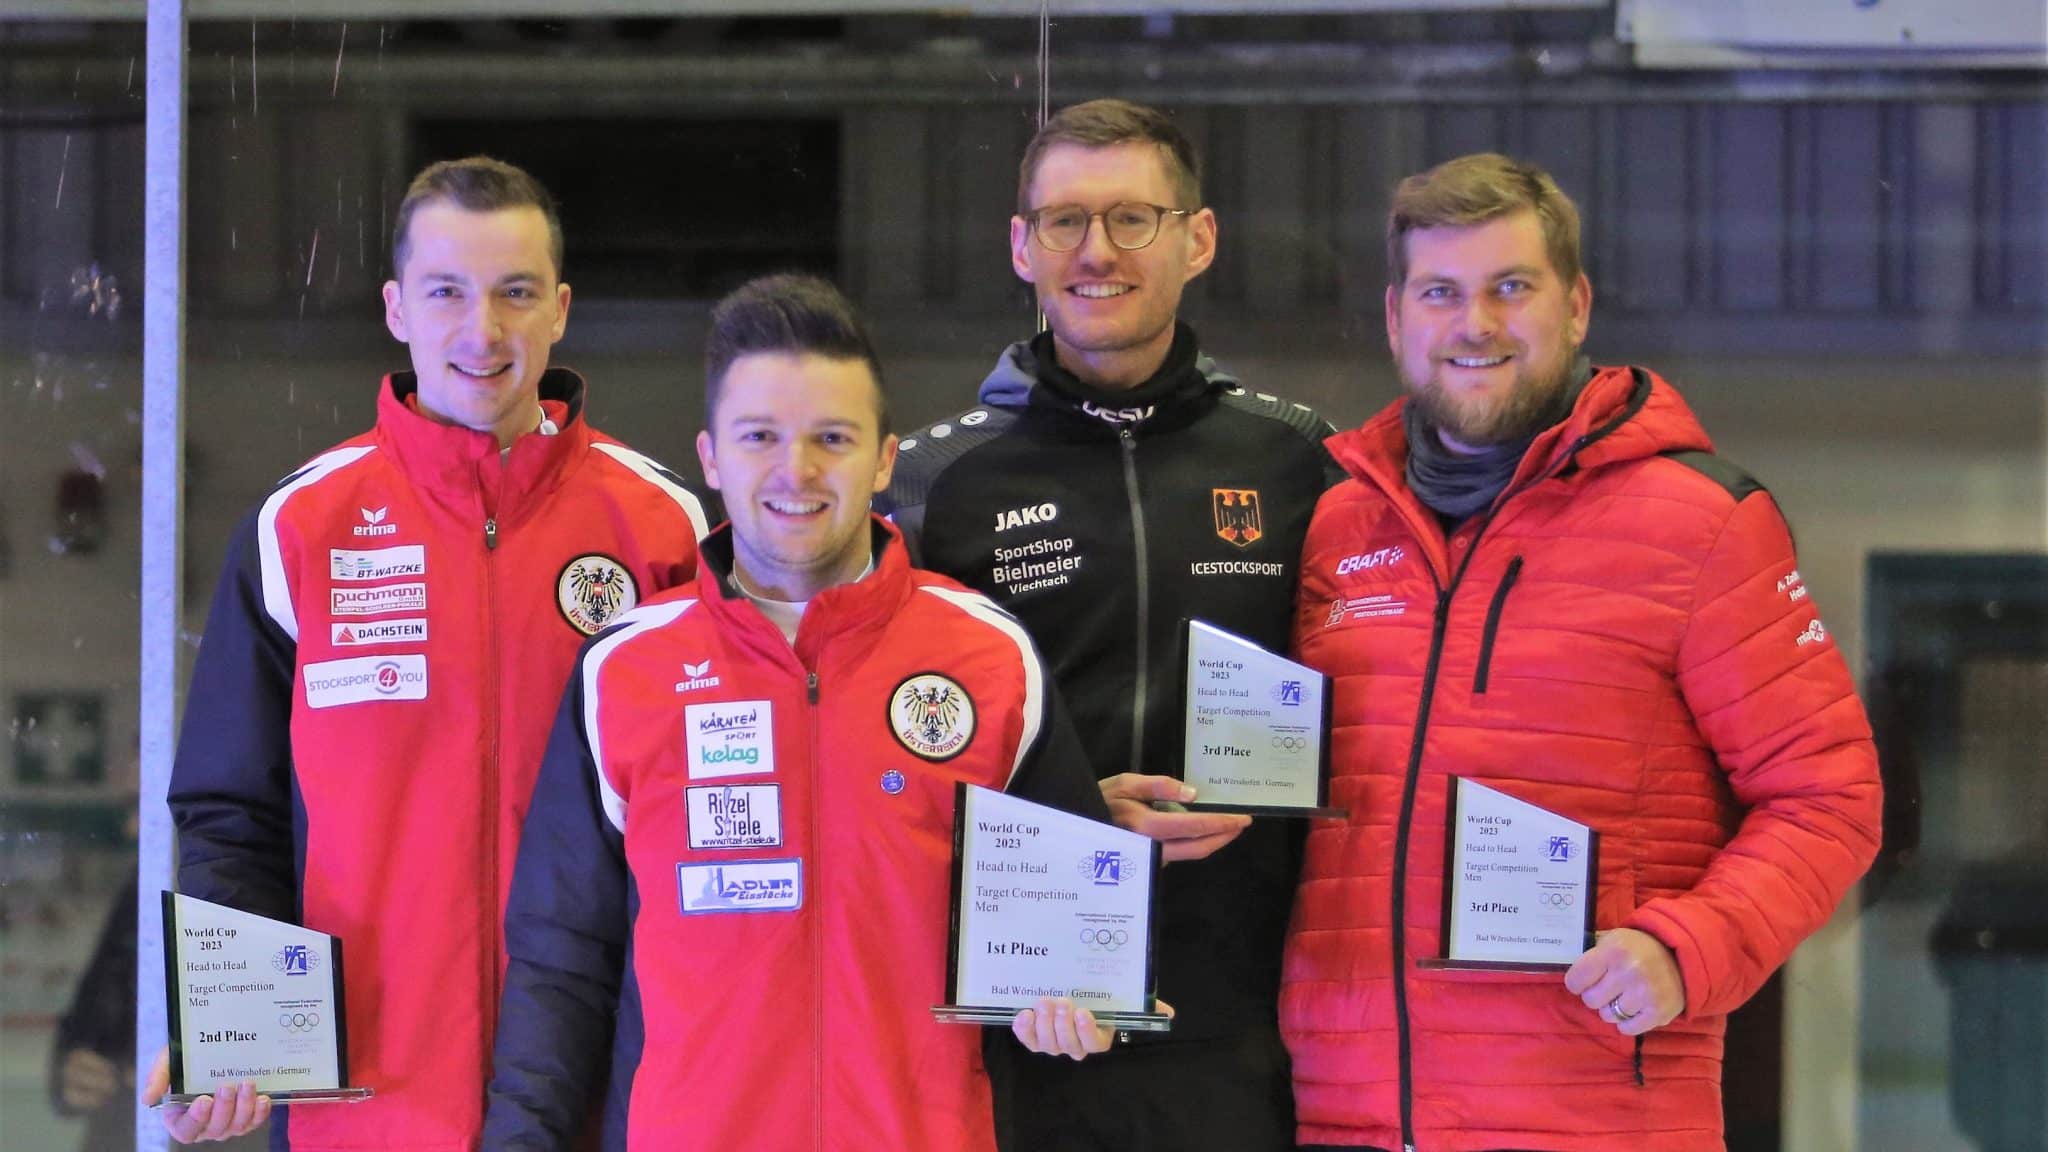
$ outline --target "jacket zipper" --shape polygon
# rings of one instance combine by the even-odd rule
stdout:
[[[1512,558],[1490,604],[1484,630],[1473,687],[1474,694],[1485,694],[1488,689],[1490,665],[1498,627],[1507,597],[1523,566],[1523,556],[1518,554]]]
[[[816,899],[821,902],[823,889],[819,879],[822,845],[819,815],[823,805],[822,793],[825,777],[820,758],[821,749],[817,707],[820,698],[819,675],[814,671],[807,671],[806,688],[812,789],[810,819],[810,866],[805,881]],[[814,1150],[822,1152],[825,1147],[823,1082],[824,1020],[824,988],[823,909],[814,904],[810,919],[813,926],[813,993],[814,1019],[813,1070]]]
[[[1132,742],[1129,772],[1144,773],[1144,742],[1148,685],[1149,581],[1145,525],[1135,464],[1135,438],[1131,429],[1119,429],[1123,467],[1132,526],[1136,582],[1136,620],[1134,692],[1132,715]]]
[[[483,778],[484,798],[483,810],[484,874],[490,878],[489,897],[479,903],[488,912],[482,939],[493,942],[484,959],[486,1000],[484,1020],[495,1020],[501,992],[499,959],[503,951],[503,915],[496,901],[504,879],[499,876],[498,838],[500,790],[499,783],[500,737],[499,728],[501,676],[497,635],[495,572],[494,554],[498,546],[498,525],[494,513],[487,507],[483,526],[485,611],[483,617],[487,683],[484,696],[486,747]],[[482,502],[489,494],[479,465],[479,498]],[[483,1053],[488,1069],[491,1052]]]
[[[1406,993],[1407,969],[1405,962],[1405,896],[1408,843],[1428,723],[1452,599],[1479,547],[1483,533],[1508,499],[1556,475],[1587,445],[1602,433],[1596,432],[1582,436],[1560,457],[1559,462],[1524,484],[1504,492],[1477,523],[1463,559],[1458,564],[1448,587],[1437,582],[1438,599],[1399,816],[1393,866],[1393,902],[1392,951],[1398,1047],[1399,1107],[1403,1152],[1416,1152],[1413,1122],[1411,1038]],[[1496,594],[1496,610],[1505,596],[1505,589]],[[1519,567],[1519,556],[1510,567]]]

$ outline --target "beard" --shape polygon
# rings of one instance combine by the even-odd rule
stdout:
[[[1565,417],[1561,402],[1576,370],[1577,348],[1562,347],[1553,364],[1518,373],[1514,386],[1506,395],[1497,397],[1462,395],[1446,387],[1435,375],[1419,382],[1402,373],[1404,388],[1428,424],[1458,443],[1473,448],[1490,447],[1530,438]]]

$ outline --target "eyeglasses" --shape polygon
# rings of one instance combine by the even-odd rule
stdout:
[[[1162,219],[1167,216],[1187,216],[1199,210],[1173,209],[1142,202],[1118,202],[1102,212],[1091,212],[1081,205],[1057,205],[1040,208],[1025,215],[1040,244],[1049,252],[1062,253],[1071,251],[1084,244],[1091,221],[1098,217],[1102,219],[1105,233],[1112,245],[1125,250],[1138,250],[1149,246],[1157,237]]]

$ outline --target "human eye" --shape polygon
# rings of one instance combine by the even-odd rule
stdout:
[[[1439,283],[1424,285],[1417,293],[1418,299],[1428,302],[1441,302],[1454,299],[1455,293],[1449,285]]]
[[[1086,227],[1087,213],[1078,206],[1067,205],[1043,209],[1040,213],[1040,226],[1045,229],[1066,230]]]
[[[1110,209],[1110,219],[1112,224],[1119,227],[1142,228],[1150,225],[1155,217],[1155,211],[1150,205],[1135,203],[1119,203]]]
[[[1533,285],[1526,280],[1518,278],[1510,278],[1500,282],[1496,287],[1497,294],[1506,297],[1511,297],[1523,295],[1533,290]]]

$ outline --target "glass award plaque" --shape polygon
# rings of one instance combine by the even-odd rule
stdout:
[[[1299,817],[1343,817],[1346,810],[1327,806],[1330,699],[1327,678],[1315,670],[1205,622],[1190,619],[1183,624],[1185,662],[1182,779],[1196,789],[1196,799],[1182,806],[1188,810]]]
[[[188,1103],[225,1085],[251,1080],[257,1092],[281,1103],[351,1102],[369,1098],[370,1089],[348,1087],[343,1003],[341,941],[334,936],[165,890],[162,895],[168,1011],[170,1090],[163,1103]]]
[[[951,918],[947,964],[947,1003],[931,1009],[944,1022],[1009,1025],[1020,1009],[1035,1007],[1040,997],[1065,997],[1091,1012],[1099,1024],[1130,1031],[1168,1031],[1171,1018],[1155,1009],[1152,928],[1159,857],[1155,841],[1117,827],[963,782],[956,785]]]
[[[1443,920],[1444,957],[1421,962],[1426,967],[1545,972],[1567,970],[1593,943],[1597,834],[1586,825],[1467,778],[1451,777]]]

